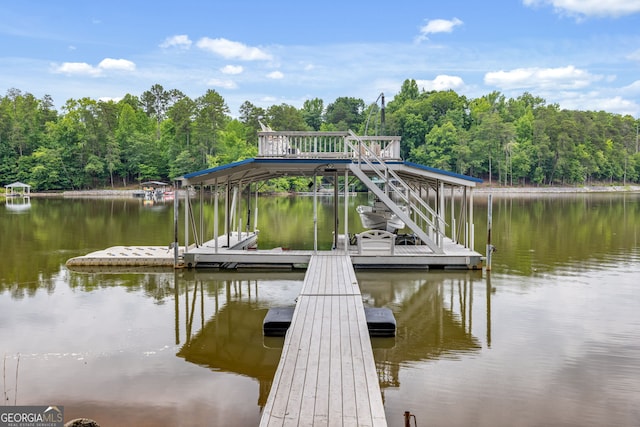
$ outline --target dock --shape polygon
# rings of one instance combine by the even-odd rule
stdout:
[[[260,426],[314,425],[387,426],[385,413],[360,291],[350,257],[344,254],[329,255],[325,253],[311,256],[301,292],[293,316],[292,323],[287,333],[282,354],[261,420]]]
[[[314,229],[314,252],[290,252],[278,254],[268,248],[261,248],[257,251],[227,251],[205,245],[192,249],[185,241],[184,266],[188,268],[210,267],[229,268],[271,265],[303,265],[311,255],[318,253],[318,233],[332,233],[332,250],[348,252],[355,268],[455,268],[482,269],[482,255],[474,250],[473,189],[481,180],[449,171],[405,161],[400,156],[400,136],[359,136],[352,132],[323,132],[273,131],[268,129],[258,133],[258,153],[257,157],[186,174],[180,178],[181,187],[198,188],[202,197],[205,188],[213,194],[214,217],[223,216],[224,220],[213,222],[213,241],[230,231],[258,232],[258,196],[265,181],[285,177],[301,177],[309,181],[307,187],[314,200],[313,216],[308,218]],[[318,201],[320,197],[333,201],[333,229],[318,230]],[[372,205],[349,207],[350,185],[355,182],[367,189]],[[358,245],[351,244],[356,233],[349,229],[349,215],[359,215],[362,222],[363,212],[370,223],[363,223],[364,232],[357,233]],[[418,243],[410,245],[397,240],[393,233],[404,229],[408,239]],[[184,198],[185,218],[192,217],[190,199]],[[333,185],[333,195],[323,189],[323,181]],[[185,221],[185,236],[189,236],[189,221]],[[224,231],[218,230],[218,224],[224,225]],[[199,203],[201,217],[204,203]],[[202,233],[203,227],[193,233]]]
[[[65,263],[69,267],[174,267],[174,253],[173,248],[166,246],[114,246],[105,249],[92,252],[85,255],[76,257],[70,259]],[[184,253],[184,248],[180,248],[179,253]]]
[[[175,186],[184,190],[184,241],[180,244],[179,219],[180,197],[174,197],[174,240],[166,247],[117,247],[70,259],[67,267],[172,265],[176,268],[246,269],[284,269],[307,268],[305,279],[285,337],[282,354],[261,419],[261,426],[312,425],[387,426],[362,296],[355,275],[355,268],[456,269],[482,270],[483,255],[475,251],[475,235],[473,190],[481,179],[406,161],[401,158],[400,136],[359,136],[351,132],[275,132],[268,129],[258,133],[258,156],[186,174],[178,179]],[[313,214],[308,219],[314,230],[313,248],[259,248],[258,197],[265,181],[302,176],[313,195]],[[357,180],[374,199],[374,205],[352,210],[358,214],[384,212],[387,224],[363,225],[367,230],[356,233],[349,229],[349,185]],[[329,195],[321,189],[323,180],[333,185],[333,206],[333,226],[331,230],[318,228],[318,199]],[[205,232],[204,195],[207,190],[213,197],[213,236]],[[332,250],[318,250],[318,233],[332,233]],[[201,225],[196,224],[192,201],[198,188]],[[389,227],[389,217],[398,220],[409,233],[402,236],[394,234],[401,226]],[[376,211],[363,209],[375,206]]]
[[[341,252],[350,256],[354,268],[455,269],[481,269],[484,256],[475,250],[475,235],[473,191],[480,179],[401,160],[400,136],[359,136],[351,132],[276,132],[267,130],[258,133],[258,157],[185,174],[176,183],[184,199],[174,197],[174,238],[168,248],[142,248],[133,252],[124,247],[117,247],[74,258],[67,262],[68,267],[129,266],[168,266],[192,268],[242,269],[247,268],[273,268],[282,269],[305,268],[312,255],[318,254],[318,233],[332,233],[332,253]],[[278,247],[264,247],[259,244],[258,213],[258,197],[264,182],[282,177],[302,177],[309,180],[308,188],[314,199],[313,217],[308,218],[314,229],[313,247],[298,248]],[[367,231],[355,233],[349,229],[349,215],[383,211],[385,221],[392,217],[395,230],[389,229],[389,224],[362,225]],[[348,184],[357,182],[365,188],[374,201],[376,211],[367,211],[368,205],[350,209]],[[327,201],[333,200],[333,229],[318,230],[318,199],[321,195]],[[203,221],[205,191],[213,196],[213,220],[206,227]],[[179,233],[178,219],[181,202],[183,207],[184,231]],[[333,183],[333,195],[323,189],[322,181]],[[404,237],[395,234],[398,223],[404,224]],[[200,209],[199,215],[195,215],[193,203]],[[194,220],[195,216],[201,219],[199,226]]]

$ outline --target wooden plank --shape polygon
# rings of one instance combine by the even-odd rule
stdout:
[[[343,324],[349,326],[349,330],[340,335],[342,369],[341,374],[342,378],[343,390],[342,396],[343,400],[343,425],[349,426],[358,424],[358,416],[356,404],[356,393],[355,388],[356,386],[353,367],[354,367],[354,355],[358,353],[351,347],[352,321],[353,320],[350,307],[356,297],[351,297],[345,300],[345,306],[341,313],[340,319]],[[365,420],[363,419],[363,425]]]
[[[349,256],[344,255],[332,255],[312,256],[289,330],[286,336],[281,358],[261,420],[261,426],[318,425],[371,426],[386,426],[383,405],[360,292]]]
[[[314,340],[312,332],[309,328],[304,328],[299,326],[295,331],[295,336],[292,340],[292,347],[297,350],[295,356],[290,352],[291,358],[288,366],[293,370],[293,376],[288,391],[289,396],[286,403],[284,417],[284,426],[294,426],[300,424],[301,407],[303,391],[306,389],[308,377],[315,376],[314,372],[308,371],[308,366],[309,360],[312,355],[312,346],[317,339]],[[298,325],[307,325],[309,320],[313,321],[317,307],[316,301],[305,299],[298,303],[299,308],[306,311],[305,322],[299,322]],[[294,339],[299,337],[298,342]]]
[[[354,299],[355,313],[359,334],[353,333],[351,337],[359,337],[361,350],[362,362],[366,387],[363,389],[359,389],[359,385],[356,386],[356,393],[361,390],[367,390],[367,396],[362,398],[362,406],[358,408],[358,414],[361,415],[361,408],[365,411],[370,410],[371,421],[371,425],[377,425],[386,424],[386,419],[380,391],[373,353],[364,311],[364,307],[361,299]],[[356,401],[360,402],[361,400],[357,398]]]
[[[277,369],[271,388],[270,396],[273,395],[278,397],[273,399],[269,398],[265,406],[263,414],[269,414],[268,417],[263,416],[261,420],[261,426],[280,426],[284,425],[286,411],[289,398],[289,393],[293,380],[295,364],[297,359],[299,346],[302,338],[299,328],[290,327],[286,336],[286,341],[288,344],[283,347],[279,369]],[[292,325],[303,324],[306,316],[309,312],[304,304],[297,304],[292,320]],[[285,366],[291,369],[280,369],[280,366]]]
[[[316,403],[319,374],[319,364],[321,348],[321,341],[320,337],[322,332],[322,322],[314,321],[310,332],[312,337],[309,355],[307,362],[307,368],[308,372],[307,381],[304,389],[302,393],[302,399],[300,409],[300,425],[313,425],[313,417],[308,416],[314,414]],[[301,299],[310,300],[315,300],[316,310],[324,310],[325,298],[309,297],[300,297]]]
[[[317,368],[317,373],[318,377],[316,391],[316,400],[313,414],[307,414],[312,416],[312,425],[327,425],[329,417],[329,396],[331,392],[330,387],[329,374],[331,367],[330,359],[331,355],[330,347],[331,333],[332,298],[316,297],[326,301],[325,308],[318,319],[322,324],[322,332],[320,338],[320,353]]]
[[[343,400],[345,395],[342,380],[342,373],[345,361],[342,357],[341,346],[341,336],[348,327],[348,323],[343,322],[341,307],[346,303],[346,297],[338,297],[336,298],[329,298],[332,304],[332,314],[330,318],[331,325],[330,332],[331,336],[329,337],[330,343],[330,364],[328,373],[330,383],[329,394],[329,425],[341,425],[343,418]]]

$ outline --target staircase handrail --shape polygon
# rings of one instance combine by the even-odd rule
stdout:
[[[351,150],[358,153],[358,161],[359,165],[363,161],[388,185],[408,204],[412,207],[415,205],[411,202],[411,197],[418,202],[419,206],[425,209],[431,216],[431,218],[427,217],[421,209],[415,209],[418,215],[432,227],[436,229],[440,235],[445,233],[436,225],[433,221],[434,216],[438,221],[446,226],[446,221],[442,218],[410,187],[391,169],[387,166],[385,162],[374,153],[367,145],[362,142],[363,137],[356,135],[353,131],[349,130],[350,137],[346,138],[345,141]],[[401,183],[403,191],[398,191],[398,189],[389,179],[386,175],[382,173],[376,165],[369,158],[375,159],[379,165],[384,165],[385,169],[397,182]],[[358,149],[351,144],[351,139],[357,140],[359,145]],[[367,156],[362,156],[362,151],[366,152]],[[410,195],[405,195],[404,190]]]

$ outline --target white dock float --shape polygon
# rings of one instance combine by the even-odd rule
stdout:
[[[106,249],[93,252],[86,255],[72,258],[66,262],[66,267],[89,267],[104,266],[137,267],[174,267],[174,249],[166,246],[115,246]],[[180,254],[184,253],[184,249],[182,246],[179,250]]]
[[[350,426],[387,426],[386,419],[361,295],[349,255],[320,254],[312,256],[285,341],[279,365],[261,419],[261,426],[333,425]]]

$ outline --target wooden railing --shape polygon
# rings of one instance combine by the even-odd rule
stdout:
[[[258,157],[275,158],[351,158],[356,159],[374,152],[378,158],[385,160],[400,160],[400,136],[362,136],[354,139],[349,132],[335,132],[263,131],[258,133],[259,145]]]

